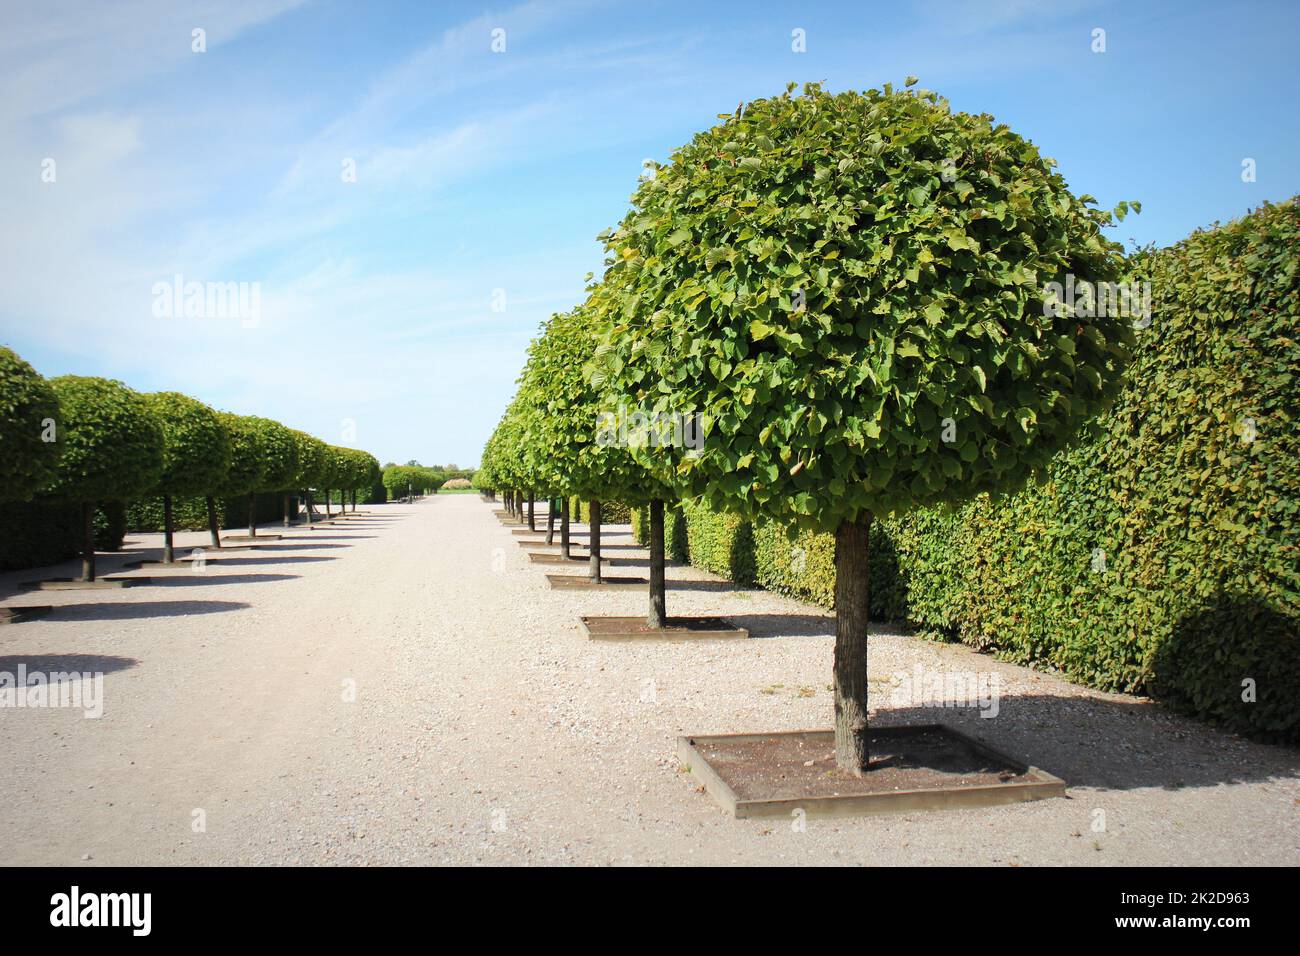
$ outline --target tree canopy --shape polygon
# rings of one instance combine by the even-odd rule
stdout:
[[[218,414],[211,408],[192,398],[176,392],[147,393],[144,397],[161,430],[163,441],[163,471],[154,491],[167,495],[210,495],[225,482],[231,458],[230,442]]]
[[[146,494],[156,486],[163,473],[163,433],[145,398],[116,380],[68,375],[49,380],[58,400],[57,435],[63,450],[54,476],[43,489],[46,494],[79,502],[122,500]]]
[[[0,347],[0,501],[27,500],[54,477],[63,446],[57,439],[58,398],[50,384],[26,362],[10,349]],[[54,434],[49,433],[47,422],[56,422]]]
[[[1049,460],[1116,392],[1130,351],[1131,319],[1045,302],[1048,282],[1108,283],[1121,278],[1122,250],[1099,233],[1111,218],[1072,195],[1052,160],[992,117],[955,113],[933,92],[891,89],[834,94],[812,85],[755,103],[694,138],[636,191],[631,212],[607,235],[607,285],[618,293],[600,348],[600,366],[611,388],[655,412],[701,416],[706,441],[698,454],[668,448],[675,482],[717,506],[830,529],[865,512],[880,514],[1017,487]]]

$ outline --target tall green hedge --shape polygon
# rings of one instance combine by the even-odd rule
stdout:
[[[1127,386],[1111,410],[1091,426],[1081,441],[1054,460],[1043,483],[1001,500],[983,496],[959,508],[927,508],[874,526],[871,609],[877,618],[907,617],[922,633],[956,639],[1009,660],[1053,667],[1072,680],[1105,690],[1150,693],[1176,709],[1262,739],[1300,741],[1300,316],[1300,204],[1295,199],[1135,259],[1135,275],[1152,282],[1152,322],[1140,332]],[[752,525],[688,502],[681,507],[693,564],[828,606],[833,598],[833,539],[804,533],[792,541],[771,522]]]
[[[161,532],[163,528],[163,499],[159,497],[147,497],[130,501],[126,510],[126,525],[132,532]],[[173,502],[175,530],[204,531],[208,529],[206,503],[204,497],[176,497]],[[248,503],[246,494],[215,499],[220,528],[247,528],[248,514]],[[274,523],[283,519],[283,495],[277,492],[256,493],[256,518],[259,523]],[[296,498],[291,498],[290,517],[295,519],[299,513]]]
[[[0,572],[48,566],[76,557],[80,553],[82,532],[80,506],[55,499],[39,497],[27,502],[0,502]],[[98,551],[121,551],[125,530],[122,504],[118,502],[104,502],[97,508],[95,516],[95,546]]]
[[[1135,274],[1152,282],[1152,323],[1141,331],[1126,390],[1081,444],[1054,461],[1045,484],[1002,501],[978,500],[948,517],[931,514],[903,523],[895,533],[913,621],[1010,659],[1051,664],[1076,681],[1111,690],[1151,693],[1175,708],[1262,738],[1300,740],[1300,419],[1300,276],[1300,204],[1295,199],[1135,259]]]

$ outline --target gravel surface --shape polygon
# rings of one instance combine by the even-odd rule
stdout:
[[[551,591],[544,574],[476,495],[455,495],[384,506],[330,528],[299,529],[265,549],[233,553],[202,571],[150,570],[154,584],[124,590],[18,593],[17,582],[76,571],[73,566],[0,575],[0,606],[57,605],[46,618],[0,627],[0,670],[103,670],[104,712],[98,720],[71,709],[0,709],[0,737],[9,763],[0,779],[0,864],[476,864],[1295,864],[1300,862],[1300,751],[1247,742],[1169,714],[1144,699],[1094,692],[1048,675],[882,629],[871,636],[871,666],[880,722],[949,722],[1068,781],[1068,798],[992,808],[855,819],[738,821],[725,816],[674,757],[677,735],[829,727],[833,622],[819,609],[761,591],[738,589],[693,568],[669,567],[669,613],[727,615],[753,632],[751,641],[639,644],[590,642],[580,633],[578,614],[642,614],[644,592]],[[998,682],[998,716],[988,720],[974,707],[935,709],[903,693],[919,672]],[[129,554],[102,557],[101,574],[134,557],[156,557],[160,535],[129,537]],[[645,551],[621,546],[612,574],[645,574]],[[186,532],[177,539],[184,549],[203,544],[206,535]],[[631,544],[624,526],[606,534],[607,544]]]

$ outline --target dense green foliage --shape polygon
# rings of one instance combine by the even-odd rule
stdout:
[[[1018,662],[1055,668],[1070,679],[1107,690],[1150,693],[1178,709],[1260,738],[1300,740],[1300,484],[1297,391],[1300,315],[1300,205],[1292,201],[1135,259],[1136,271],[1152,280],[1153,322],[1139,333],[1130,382],[1079,445],[1054,459],[1045,483],[996,500],[984,495],[959,508],[925,508],[873,526],[871,596],[873,617],[907,618],[924,633],[958,640]],[[805,533],[790,543],[782,526],[761,519],[751,524],[688,502],[683,507],[689,560],[712,571],[832,606],[834,537]],[[1256,702],[1242,700],[1246,679],[1254,682]]]
[[[0,572],[58,564],[77,555],[81,551],[83,530],[80,505],[48,498],[38,498],[25,502],[0,502]],[[105,501],[96,509],[94,521],[95,546],[98,551],[116,551],[121,549],[125,523],[121,518],[122,504],[115,501]]]
[[[47,424],[57,421],[58,401],[53,389],[30,365],[8,348],[0,347],[0,501],[27,500],[54,477],[62,446],[57,440],[57,433],[51,434]]]
[[[216,412],[194,399],[176,392],[148,393],[145,398],[161,430],[163,438],[163,470],[155,491],[167,495],[202,495],[210,493],[224,482],[230,462],[230,444],[225,430]]]
[[[298,443],[294,431],[274,420],[253,416],[247,416],[250,427],[256,430],[256,443],[260,449],[261,463],[258,482],[250,491],[281,491],[292,490],[299,473],[297,454]]]
[[[785,524],[768,518],[744,519],[732,513],[715,511],[702,502],[682,502],[665,510],[665,543],[667,555],[678,562],[689,563],[742,584],[755,585],[829,608],[834,606],[835,563],[834,535],[798,529],[792,533]],[[904,596],[889,524],[877,521],[871,528],[871,578],[870,603],[872,619],[892,621],[904,618],[905,610]],[[633,529],[638,541],[645,545],[647,538],[645,508],[633,512]]]
[[[226,478],[220,491],[223,496],[245,495],[263,488],[264,458],[260,440],[262,432],[253,416],[242,416],[227,412],[219,412],[218,417],[226,433],[229,452],[229,461]]]
[[[446,475],[441,471],[430,467],[389,464],[382,469],[381,481],[387,492],[387,496],[389,500],[405,497],[409,494],[422,495],[434,492],[446,479]]]
[[[878,515],[1018,486],[1047,463],[1116,392],[1132,336],[1128,318],[1045,306],[1045,283],[1120,279],[1122,251],[1099,232],[1111,219],[1074,196],[1038,149],[989,117],[954,113],[935,93],[891,90],[832,95],[810,85],[803,93],[750,102],[741,114],[699,135],[638,189],[629,216],[607,236],[607,285],[621,303],[601,345],[601,380],[654,413],[701,416],[706,441],[698,453],[670,447],[653,450],[676,465],[674,480],[688,494],[749,516],[767,515],[829,530],[867,510]]]
[[[162,498],[153,496],[136,499],[126,504],[125,527],[132,532],[156,532],[164,530],[164,510]],[[208,529],[205,497],[176,497],[173,502],[173,524],[177,531],[203,531]],[[241,529],[247,526],[249,514],[248,494],[241,494],[233,497],[215,497],[215,504],[219,529]],[[272,523],[283,518],[283,496],[275,491],[255,494],[255,518],[258,523]],[[295,518],[298,513],[297,502],[291,499],[290,518]]]
[[[55,475],[42,491],[50,496],[76,502],[123,500],[145,493],[156,487],[163,470],[163,434],[144,397],[116,381],[93,377],[61,376],[50,381],[58,400],[57,435],[63,449]]]
[[[1152,280],[1153,322],[1141,334],[1129,385],[1086,443],[1054,461],[1047,484],[999,503],[981,499],[951,516],[902,523],[897,539],[913,620],[1015,660],[1047,662],[1073,679],[1111,690],[1148,691],[1174,706],[1246,732],[1300,740],[1300,443],[1297,374],[1300,369],[1300,206],[1293,200],[1136,259],[1136,272]],[[1245,680],[1254,680],[1257,702],[1242,701]]]

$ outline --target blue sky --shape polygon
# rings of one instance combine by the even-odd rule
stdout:
[[[284,2],[51,2],[0,5],[0,339],[48,375],[71,373],[116,377],[142,391],[180,390],[222,409],[262,414],[389,460],[473,464],[511,394],[528,340],[548,315],[580,301],[586,273],[600,268],[598,233],[621,217],[645,159],[661,159],[741,101],[779,92],[789,80],[864,89],[915,74],[963,110],[992,113],[1055,157],[1070,185],[1109,206],[1138,198],[1144,211],[1115,230],[1118,240],[1167,244],[1195,229],[1300,192],[1299,69],[1300,4],[1180,2],[667,3],[543,2],[525,4]],[[259,283],[257,320],[157,315],[156,283],[183,281]],[[1255,160],[1256,181],[1242,182],[1242,161]],[[193,52],[193,30],[205,30],[206,51]],[[1096,28],[1105,30],[1105,53],[1092,52]],[[804,30],[806,53],[791,49],[795,29]],[[505,52],[491,50],[496,29],[505,30]]]

